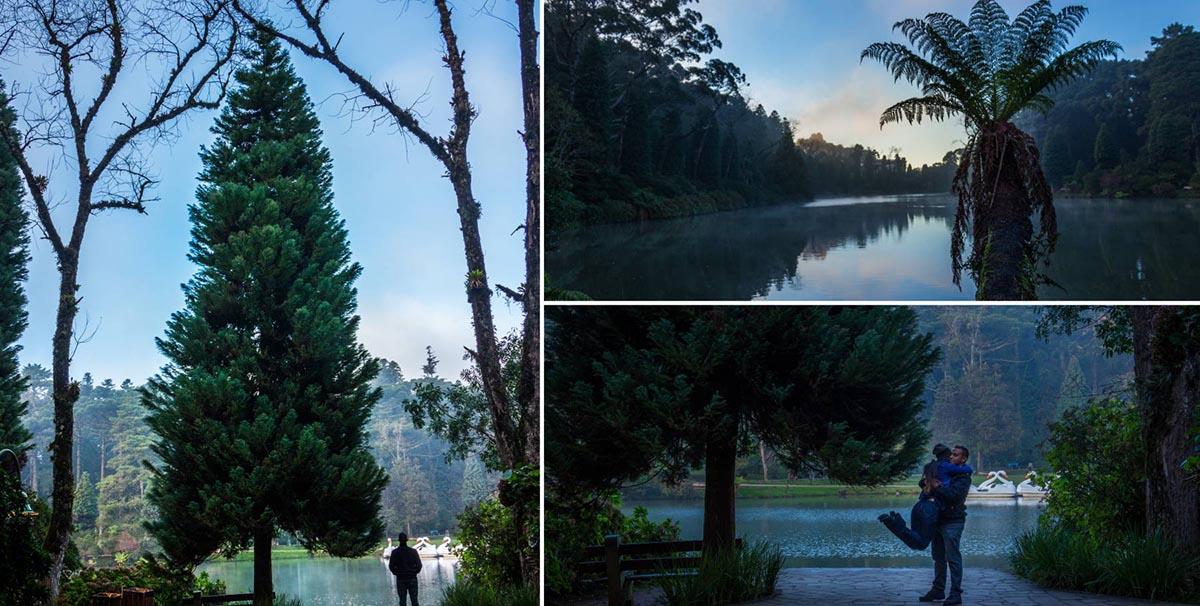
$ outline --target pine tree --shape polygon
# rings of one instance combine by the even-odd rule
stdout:
[[[1069,361],[1060,390],[1058,401],[1056,420],[1068,409],[1086,405],[1090,394],[1090,390],[1082,371],[1078,357],[1072,356]]]
[[[87,532],[95,529],[98,516],[98,495],[96,487],[87,471],[83,471],[77,479],[75,494],[74,523],[80,531]]]
[[[489,497],[489,491],[484,466],[477,457],[473,456],[467,459],[464,469],[461,491],[461,499],[463,508],[475,506]]]
[[[1103,169],[1110,169],[1116,166],[1120,160],[1120,151],[1110,131],[1108,124],[1106,123],[1101,125],[1094,144],[1094,158],[1096,165]]]
[[[149,526],[167,554],[177,562],[194,565],[218,550],[229,554],[253,545],[255,605],[271,603],[271,543],[279,530],[295,533],[305,547],[340,557],[361,556],[375,547],[384,534],[378,511],[386,477],[366,448],[366,423],[381,391],[370,386],[380,367],[356,341],[357,326],[355,282],[362,268],[351,260],[346,228],[332,205],[330,156],[321,144],[319,124],[304,87],[278,43],[260,34],[244,68],[236,74],[238,87],[213,129],[218,139],[201,153],[203,168],[197,202],[191,206],[192,242],[189,257],[200,269],[184,288],[187,308],[172,315],[159,347],[170,363],[145,388],[143,402],[151,410],[146,422],[160,437],[153,450],[162,459],[148,496],[161,517]]]
[[[22,190],[16,162],[7,146],[0,146],[0,449],[9,448],[19,455],[32,448],[33,435],[21,424],[21,417],[27,412],[27,406],[20,397],[27,384],[21,374],[17,355],[20,349],[17,343],[27,324],[26,299],[21,283],[27,278],[28,244],[27,217],[22,207]],[[12,129],[16,116],[9,106],[3,82],[0,82],[0,119]],[[8,465],[13,464],[12,457],[1,455],[0,469],[9,469]]]

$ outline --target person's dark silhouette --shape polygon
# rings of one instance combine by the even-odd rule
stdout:
[[[400,533],[398,539],[399,544],[391,553],[388,567],[391,573],[395,575],[398,594],[399,594],[400,606],[404,606],[406,601],[406,593],[411,600],[412,606],[418,606],[418,587],[417,574],[422,570],[422,563],[418,552],[407,544],[408,538],[405,533]]]

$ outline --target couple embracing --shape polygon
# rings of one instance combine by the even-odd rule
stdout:
[[[922,492],[911,513],[911,527],[906,526],[903,518],[895,511],[879,516],[879,520],[909,547],[920,551],[931,545],[935,574],[931,590],[918,599],[923,602],[943,601],[946,606],[961,605],[961,584],[963,568],[960,544],[966,516],[965,500],[970,489],[972,469],[966,464],[969,454],[968,448],[956,445],[953,449],[938,443],[933,450],[935,459],[925,466],[920,485]],[[947,567],[949,567],[951,584],[949,594],[945,593]]]

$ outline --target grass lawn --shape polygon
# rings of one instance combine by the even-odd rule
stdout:
[[[737,498],[779,498],[845,496],[875,496],[905,494],[915,494],[920,491],[917,485],[918,478],[911,479],[871,488],[861,487],[854,487],[833,483],[827,480],[780,480],[776,481],[746,480],[738,483]]]

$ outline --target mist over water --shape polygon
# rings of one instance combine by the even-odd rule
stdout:
[[[904,195],[820,200],[809,204],[789,204],[662,221],[594,226],[560,236],[546,251],[546,271],[555,287],[581,291],[598,300],[973,300],[975,286],[964,274],[961,290],[951,282],[950,239],[956,198],[949,195]],[[1063,287],[1041,286],[1039,296],[1046,300],[1192,300],[1200,298],[1200,200],[1141,199],[1137,200],[1058,200],[1056,205],[1061,236],[1049,267],[1041,270]]]

